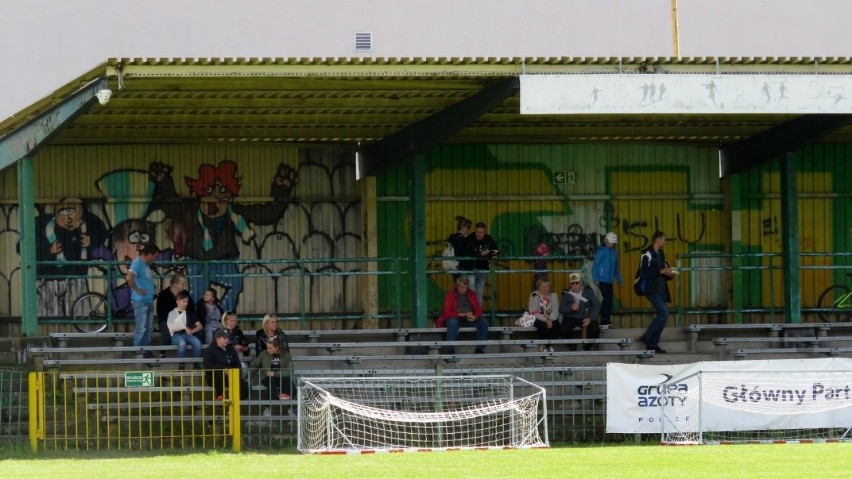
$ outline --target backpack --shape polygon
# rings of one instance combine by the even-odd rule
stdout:
[[[643,289],[644,291],[645,282],[644,278],[641,277],[640,273],[641,269],[637,269],[634,279],[633,285],[633,289],[636,295],[640,296],[644,296]]]
[[[453,258],[455,257],[453,244],[448,242],[442,254],[443,258],[450,258],[441,260],[442,268],[446,271],[454,271],[458,269],[459,262]]]
[[[640,264],[636,271],[634,276],[633,287],[634,293],[639,296],[644,296],[646,287],[646,279],[641,276],[641,256],[640,258]]]

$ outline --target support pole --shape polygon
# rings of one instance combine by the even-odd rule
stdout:
[[[743,203],[742,199],[743,189],[742,185],[743,181],[742,174],[734,174],[722,180],[729,185],[726,197],[727,209],[730,213],[731,241],[731,251],[734,255],[738,255],[746,252],[742,242],[742,223]],[[741,256],[734,256],[732,260],[731,283],[731,304],[733,311],[732,322],[738,324],[743,322],[742,310],[744,305],[745,285],[745,271],[741,269],[745,262]]]
[[[801,305],[798,230],[797,197],[797,185],[796,176],[797,170],[796,159],[792,153],[787,153],[781,162],[781,186],[782,234],[782,248],[784,283],[784,310],[786,323],[801,323]]]
[[[36,217],[34,187],[34,162],[32,156],[24,156],[18,162],[18,193],[19,203],[20,249],[19,253],[21,262],[20,289],[22,332],[23,336],[37,336],[38,330],[36,282],[36,263],[35,218]]]
[[[409,209],[411,213],[410,243],[411,307],[412,327],[419,328],[426,327],[427,319],[427,293],[426,254],[425,182],[426,166],[426,155],[419,154],[414,156],[409,165]]]

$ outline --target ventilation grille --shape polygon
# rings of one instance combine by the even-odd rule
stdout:
[[[371,32],[354,32],[354,50],[357,52],[373,52],[373,40]]]

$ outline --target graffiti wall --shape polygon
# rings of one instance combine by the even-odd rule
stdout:
[[[38,267],[40,315],[60,315],[70,299],[89,289],[109,294],[120,311],[128,302],[123,266],[113,271],[72,265],[72,260],[132,260],[139,244],[154,241],[165,251],[160,261],[177,263],[158,270],[165,277],[181,267],[193,277],[192,292],[212,284],[226,305],[246,314],[298,314],[303,304],[309,314],[360,312],[357,277],[344,273],[363,270],[361,207],[351,154],[333,150],[257,145],[77,147],[49,148],[38,155],[35,162],[37,260],[45,262]],[[654,230],[667,232],[666,256],[706,253],[708,258],[690,261],[704,270],[680,277],[675,304],[712,308],[727,304],[733,291],[745,298],[743,306],[780,305],[783,282],[780,265],[762,257],[741,264],[764,269],[746,270],[736,283],[715,252],[774,253],[782,251],[779,165],[769,163],[738,176],[732,187],[718,179],[718,151],[713,147],[603,145],[457,145],[441,147],[428,157],[426,187],[426,252],[439,256],[459,217],[485,223],[500,252],[485,292],[487,308],[519,312],[524,308],[536,274],[549,273],[557,290],[567,285],[567,269],[581,269],[593,260],[602,237],[609,231],[617,233],[621,275],[627,284]],[[816,145],[796,155],[799,220],[797,236],[800,251],[813,254],[802,258],[802,305],[809,308],[828,285],[848,283],[852,229],[847,213],[852,190],[851,148],[845,145]],[[407,169],[398,166],[377,180],[377,240],[381,258],[407,258],[411,245]],[[0,317],[19,316],[19,226],[15,168],[3,172],[0,196]],[[380,309],[384,312],[407,311],[410,291],[406,264],[388,261],[380,268],[404,273],[379,277]],[[428,308],[435,313],[452,280],[437,260],[430,262]],[[615,288],[616,308],[648,308],[626,285]],[[572,261],[547,261],[569,255]]]
[[[496,274],[486,289],[486,308],[492,304],[499,310],[524,310],[532,287],[540,245],[544,244],[550,256],[568,255],[581,257],[588,269],[605,234],[613,230],[620,239],[616,247],[619,254],[621,275],[628,283],[638,264],[639,252],[648,246],[654,230],[668,233],[667,257],[674,258],[680,253],[726,251],[729,235],[718,172],[718,152],[713,148],[586,145],[502,146],[446,146],[431,156],[426,182],[427,206],[427,240],[432,255],[440,255],[449,234],[455,232],[457,216],[484,222],[499,245],[500,257],[495,262]],[[388,175],[379,186],[380,214],[389,224],[381,239],[382,254],[408,254],[407,210],[394,200],[405,192],[404,170]],[[696,285],[683,278],[684,291],[695,291],[691,296],[709,304],[724,302],[724,288],[718,278]],[[448,274],[433,274],[429,296],[430,310],[439,310],[442,296],[452,281]],[[616,289],[617,308],[648,307],[626,284]],[[550,273],[558,290],[567,286],[567,273]],[[558,268],[584,268],[584,263],[551,263]]]
[[[260,146],[218,147],[141,147],[45,149],[35,160],[37,261],[44,262],[38,266],[38,310],[40,317],[63,316],[74,299],[89,289],[110,295],[118,316],[130,314],[128,286],[123,282],[127,263],[134,259],[141,244],[155,243],[163,250],[158,260],[162,287],[174,271],[187,273],[195,300],[210,286],[216,291],[224,308],[247,314],[299,314],[303,292],[309,314],[360,309],[353,277],[339,273],[363,269],[361,264],[334,260],[361,256],[360,201],[356,191],[352,154],[331,150]],[[5,254],[0,260],[0,294],[5,305],[0,315],[19,315],[18,275],[21,261],[18,255],[19,225],[15,191],[5,191],[0,218],[0,242]],[[121,261],[119,268],[88,268],[71,262],[96,260]],[[299,262],[323,257],[322,262]]]

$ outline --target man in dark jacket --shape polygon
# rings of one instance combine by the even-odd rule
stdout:
[[[665,327],[669,313],[666,305],[671,299],[667,283],[677,272],[674,268],[669,267],[662,249],[666,242],[666,235],[662,232],[658,231],[653,234],[651,246],[643,251],[640,264],[640,272],[641,292],[649,301],[656,311],[656,315],[646,331],[638,340],[657,353],[667,353],[659,345],[660,338]]]
[[[228,381],[229,369],[241,369],[241,364],[238,354],[232,345],[229,344],[229,332],[222,327],[215,332],[213,342],[204,350],[203,357],[203,364],[205,371],[205,382],[214,389],[214,394],[217,400],[223,400],[224,388],[228,386]],[[248,393],[248,385],[245,380],[240,379],[239,390],[241,400],[246,398]]]
[[[493,238],[486,233],[486,225],[482,222],[478,222],[475,227],[474,233],[467,237],[467,255],[476,259],[470,262],[468,278],[470,288],[475,292],[480,305],[483,305],[484,290],[489,270],[489,262],[498,255],[496,244]]]
[[[562,292],[559,311],[562,315],[562,326],[564,335],[569,338],[574,328],[580,327],[582,339],[599,339],[600,329],[598,319],[600,304],[594,291],[589,287],[583,285],[582,275],[573,272],[570,276],[570,287]],[[593,345],[585,344],[583,350],[591,350]]]

